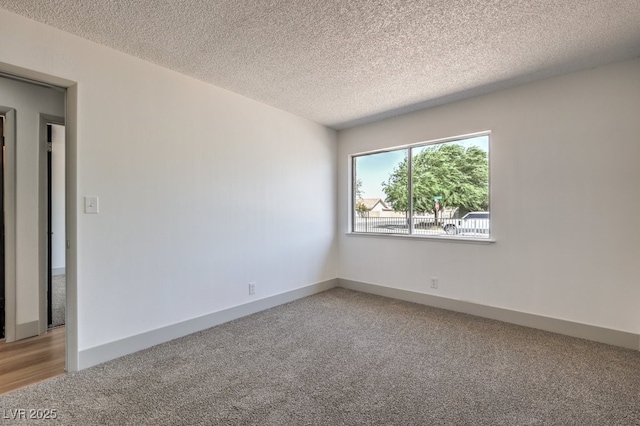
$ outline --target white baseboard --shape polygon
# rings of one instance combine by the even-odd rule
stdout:
[[[19,324],[16,325],[16,332],[15,341],[39,335],[39,322],[38,320],[27,323]]]
[[[608,344],[635,350],[640,350],[640,335],[632,333],[532,314],[447,298],[372,284],[338,278],[338,286],[348,289],[416,303],[510,323],[584,339]]]
[[[52,276],[66,275],[66,269],[65,267],[62,267],[58,268],[52,268]]]
[[[337,286],[337,279],[332,279],[268,297],[189,320],[163,327],[123,339],[79,351],[78,356],[78,370],[84,369],[135,352],[227,322],[305,297],[328,290]]]
[[[336,278],[265,298],[189,320],[91,348],[79,351],[78,356],[78,370],[83,369],[181,337],[230,321],[337,287],[393,298],[510,323],[613,345],[640,351],[640,335],[632,333],[515,311],[399,289],[344,279]],[[28,334],[37,322],[18,326],[20,332]]]

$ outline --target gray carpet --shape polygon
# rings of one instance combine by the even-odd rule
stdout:
[[[59,326],[65,324],[66,288],[66,275],[58,275],[52,277],[52,326]]]
[[[259,313],[73,374],[54,379],[0,397],[0,410],[20,409],[57,409],[57,423],[71,425],[113,424],[126,425],[434,425],[640,425],[640,352],[634,351],[342,289],[335,289]]]

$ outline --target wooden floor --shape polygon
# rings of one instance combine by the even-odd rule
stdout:
[[[65,373],[65,326],[49,329],[46,334],[10,343],[0,342],[0,394],[4,393],[48,379]]]

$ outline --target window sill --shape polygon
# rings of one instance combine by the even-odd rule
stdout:
[[[492,244],[496,242],[496,240],[492,238],[479,238],[459,236],[424,235],[408,234],[377,233],[347,232],[346,235],[350,237],[375,237],[394,238],[414,240],[443,241],[457,243],[488,244]]]

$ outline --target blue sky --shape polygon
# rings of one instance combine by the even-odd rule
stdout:
[[[356,179],[359,179],[362,183],[363,198],[385,198],[382,188],[381,183],[386,182],[389,176],[397,165],[405,158],[407,150],[399,150],[361,156],[356,158]],[[489,137],[486,135],[470,138],[458,141],[446,142],[459,145],[465,148],[475,146],[487,152],[489,148]]]

